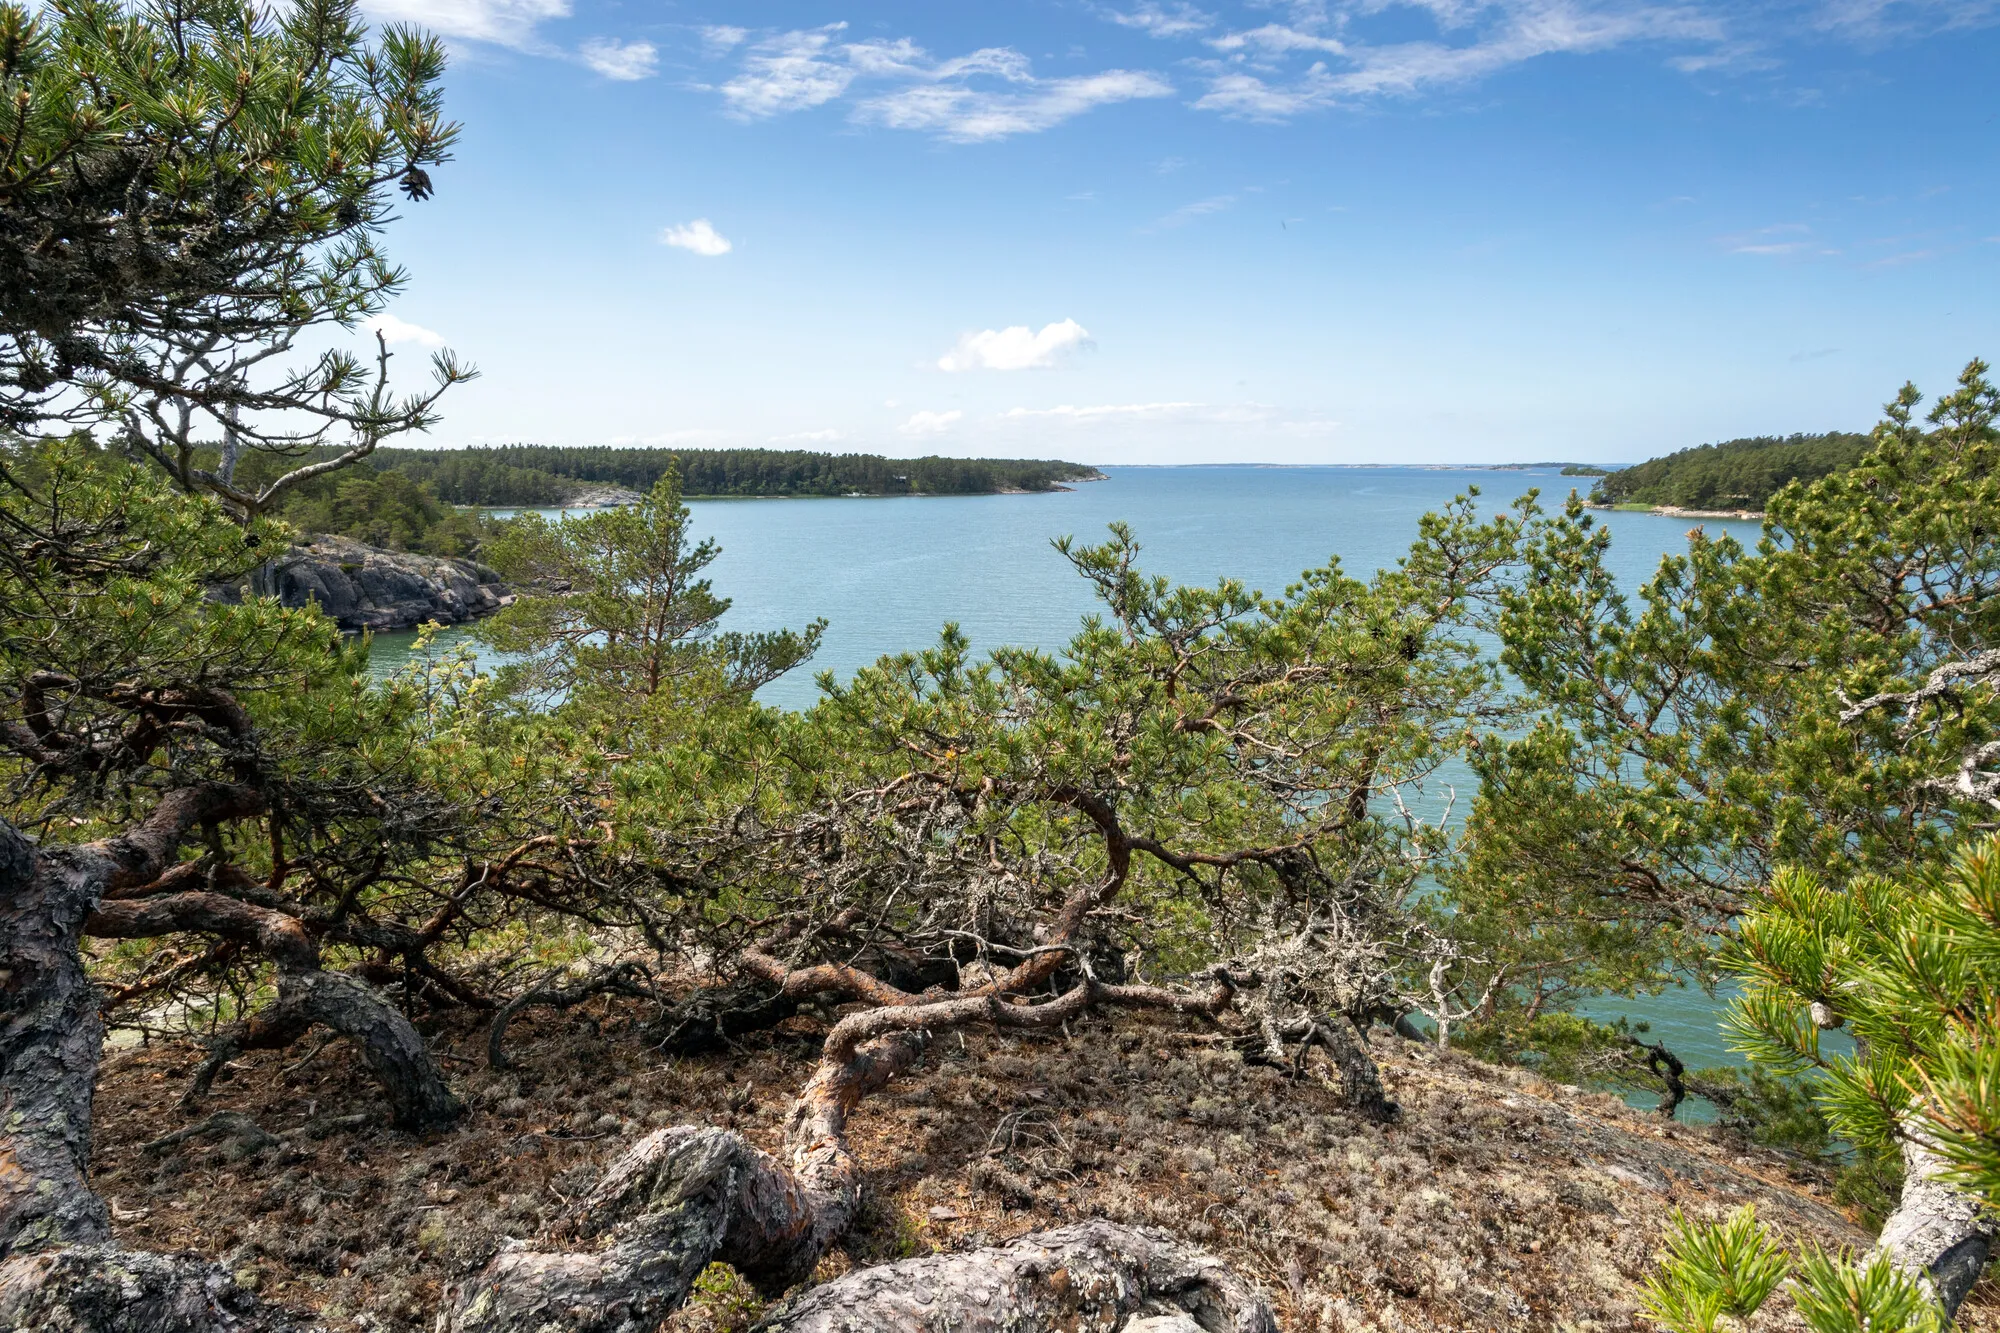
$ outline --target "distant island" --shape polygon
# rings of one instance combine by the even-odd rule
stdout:
[[[1849,432],[1746,437],[1686,449],[1602,476],[1589,497],[1592,504],[1610,508],[1658,509],[1670,512],[1751,516],[1761,514],[1770,498],[1793,481],[1808,483],[1855,465],[1868,447],[1869,435]]]
[[[1488,470],[1505,471],[1539,471],[1556,470],[1567,476],[1602,476],[1622,465],[1604,465],[1556,461],[1517,463],[1488,465]]]
[[[1072,483],[1104,479],[1094,467],[1059,460],[923,458],[891,459],[874,455],[762,449],[696,449],[516,444],[458,449],[380,449],[369,460],[378,471],[398,472],[448,504],[482,506],[557,506],[621,491],[644,492],[672,465],[679,465],[684,494],[691,498],[950,496],[1051,492]]]

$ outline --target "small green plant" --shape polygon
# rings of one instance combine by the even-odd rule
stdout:
[[[1744,1322],[1759,1309],[1790,1271],[1790,1263],[1767,1229],[1757,1220],[1754,1205],[1745,1205],[1720,1224],[1693,1223],[1675,1209],[1660,1272],[1648,1279],[1641,1301],[1651,1315],[1677,1333],[1713,1333],[1722,1315]]]
[[[1949,1324],[1930,1292],[1915,1278],[1894,1266],[1886,1256],[1877,1255],[1863,1266],[1846,1257],[1814,1253],[1802,1257],[1794,1300],[1801,1315],[1814,1333],[1877,1333],[1884,1330],[1899,1330],[1903,1333],[1941,1333]]]
[[[708,1265],[695,1280],[681,1318],[681,1327],[700,1328],[710,1333],[739,1333],[748,1328],[762,1311],[764,1304],[750,1284],[728,1265],[717,1262]]]
[[[1793,1271],[1793,1264],[1768,1228],[1757,1219],[1753,1205],[1745,1205],[1721,1223],[1692,1223],[1676,1209],[1658,1272],[1648,1279],[1640,1298],[1648,1315],[1672,1333],[1716,1333],[1725,1317],[1742,1329]],[[1942,1333],[1948,1324],[1935,1298],[1922,1283],[1879,1254],[1863,1264],[1849,1255],[1810,1251],[1799,1257],[1792,1286],[1794,1305],[1812,1333]]]

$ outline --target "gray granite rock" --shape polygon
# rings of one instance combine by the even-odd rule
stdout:
[[[513,600],[496,570],[473,561],[385,550],[346,538],[322,535],[260,568],[243,586],[215,588],[217,599],[232,602],[251,592],[275,595],[284,605],[301,607],[315,602],[345,630],[404,630],[432,621],[447,624],[462,623],[499,609]]]

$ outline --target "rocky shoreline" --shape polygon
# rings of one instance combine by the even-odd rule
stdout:
[[[475,561],[386,550],[347,538],[322,535],[259,568],[240,585],[213,588],[216,600],[233,603],[248,595],[274,596],[286,607],[303,607],[314,602],[345,631],[382,631],[409,629],[429,622],[458,625],[510,605],[513,597],[496,570]]]
[[[1670,505],[1646,506],[1644,512],[1670,517],[1702,519],[1729,519],[1749,521],[1762,521],[1766,516],[1764,511],[1743,509],[1708,509],[1688,508]],[[1621,506],[1597,503],[1587,507],[1613,512],[1619,511]],[[1626,509],[1625,512],[1642,512],[1636,509]]]

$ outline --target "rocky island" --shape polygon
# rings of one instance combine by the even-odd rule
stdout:
[[[429,622],[460,624],[499,609],[513,600],[497,571],[476,561],[387,550],[345,537],[321,534],[258,569],[244,584],[215,588],[216,600],[235,603],[248,595],[271,595],[290,608],[315,603],[345,631],[382,631],[408,629]]]

